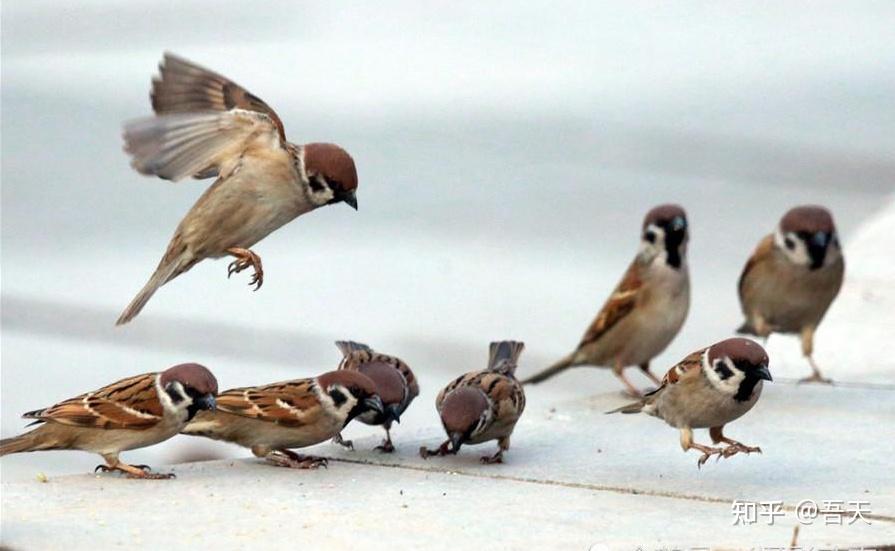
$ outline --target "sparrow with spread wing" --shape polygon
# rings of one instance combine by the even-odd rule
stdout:
[[[26,413],[22,417],[35,420],[39,427],[19,436],[0,441],[0,455],[46,450],[82,450],[100,454],[107,464],[100,465],[97,470],[122,472],[133,478],[170,478],[174,475],[153,473],[146,467],[129,465],[119,460],[119,452],[150,446],[173,437],[201,410],[214,410],[217,381],[208,369],[198,364],[190,363],[175,366],[161,373],[149,373],[124,379],[94,391],[67,400],[47,408]]]
[[[132,166],[140,173],[174,181],[190,177],[199,179],[216,178],[178,225],[163,257],[150,279],[117,320],[117,326],[126,323],[138,315],[157,289],[206,258],[234,257],[227,275],[252,267],[255,273],[250,283],[259,288],[264,281],[260,257],[249,248],[269,234],[298,216],[325,205],[343,202],[356,209],[357,172],[352,157],[339,146],[327,143],[293,144],[287,141],[281,120],[266,103],[229,79],[167,52],[160,66],[160,75],[152,83],[151,100],[156,116],[126,123],[124,133],[125,149],[132,157]]]
[[[539,383],[571,367],[580,366],[610,367],[631,395],[640,396],[640,391],[624,376],[624,367],[637,365],[655,384],[660,382],[649,369],[649,362],[668,346],[680,330],[688,313],[690,288],[686,255],[688,231],[686,214],[680,206],[668,204],[656,207],[648,212],[642,224],[640,249],[621,281],[604,305],[573,352],[546,369],[522,381],[522,384]]]
[[[690,354],[667,372],[659,388],[647,394],[641,401],[621,407],[608,413],[643,413],[663,419],[670,425],[680,430],[680,443],[684,451],[695,449],[704,453],[697,462],[700,468],[711,455],[728,458],[738,453],[762,452],[759,447],[751,447],[726,437],[723,433],[724,426],[745,414],[755,405],[761,393],[763,381],[771,381],[768,356],[762,346],[746,338],[731,338]],[[693,442],[693,428],[709,428],[710,437],[715,444],[726,443],[725,448],[711,447]]]
[[[335,437],[354,418],[362,414],[384,415],[384,408],[373,381],[361,373],[343,370],[325,373],[317,377],[294,380],[253,387],[237,388],[222,392],[218,397],[217,411],[200,413],[182,430],[184,434],[231,442],[250,449],[256,457],[263,458],[274,465],[293,468],[315,468],[326,464],[325,458],[297,454],[288,449],[307,447]]]
[[[399,358],[373,351],[368,345],[351,341],[337,341],[336,345],[344,355],[338,369],[357,371],[367,376],[375,383],[378,393],[384,404],[384,413],[369,411],[359,416],[358,420],[368,425],[382,426],[386,433],[386,439],[376,449],[389,454],[395,449],[390,437],[391,422],[400,422],[400,417],[409,405],[419,395],[419,387],[416,377],[407,364]],[[344,441],[339,434],[334,441],[347,447],[353,448],[351,441]]]
[[[497,440],[499,448],[495,455],[482,457],[482,463],[502,463],[502,455],[510,447],[510,437],[525,407],[525,395],[521,384],[516,380],[515,375],[518,359],[524,347],[524,343],[512,341],[491,342],[488,369],[466,373],[448,384],[436,397],[436,406],[448,438],[437,450],[430,450],[425,447],[420,447],[420,455],[424,458],[436,455],[456,454],[465,443],[471,445]]]
[[[740,277],[738,288],[741,307],[746,320],[737,332],[766,338],[772,333],[798,333],[801,338],[802,350],[814,373],[802,381],[831,382],[822,376],[812,356],[814,333],[841,287],[844,275],[844,259],[832,217],[827,209],[817,206],[800,206],[792,209],[783,216],[774,233],[763,238],[747,262]]]

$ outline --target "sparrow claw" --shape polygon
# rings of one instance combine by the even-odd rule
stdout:
[[[332,439],[333,443],[340,445],[354,452],[354,445],[352,440],[344,440],[340,433]]]
[[[235,273],[239,273],[252,266],[254,272],[248,286],[255,286],[255,292],[263,285],[263,270],[261,260],[259,256],[249,249],[235,248],[231,248],[226,251],[237,258],[228,265],[228,279]]]
[[[717,455],[716,461],[720,459],[724,452],[724,450],[720,448],[700,448],[703,453],[703,455],[698,459],[697,463],[699,470],[704,465],[711,456]]]
[[[499,452],[493,456],[484,456],[480,458],[480,462],[484,464],[503,464],[502,456],[502,452]]]
[[[287,450],[279,450],[270,453],[265,458],[267,461],[275,466],[298,469],[316,469],[321,467],[328,468],[328,461],[326,458],[313,456],[296,454]]]
[[[389,441],[384,441],[382,444],[374,448],[374,449],[383,453],[394,453],[395,449],[394,445]]]

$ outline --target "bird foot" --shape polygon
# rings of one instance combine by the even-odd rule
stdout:
[[[390,440],[384,440],[382,444],[374,448],[374,449],[383,453],[392,453],[396,450],[394,446]]]
[[[127,478],[134,479],[160,480],[177,478],[174,473],[156,473],[152,472],[150,467],[146,465],[133,465],[119,464],[113,467],[102,464],[96,467],[94,472],[119,472],[125,474]]]
[[[228,265],[228,280],[233,273],[239,273],[252,266],[254,272],[248,286],[255,285],[255,291],[259,290],[263,283],[264,274],[260,257],[255,253],[249,249],[237,248],[231,248],[226,251],[237,258]]]
[[[354,452],[354,445],[352,440],[344,440],[340,434],[339,434],[333,438],[332,441],[334,443],[344,447]]]
[[[503,464],[502,455],[502,450],[496,453],[495,455],[491,456],[484,456],[480,458],[480,462],[484,464]]]
[[[279,450],[270,453],[264,458],[274,466],[297,469],[316,469],[320,467],[327,467],[328,460],[325,458],[307,455],[302,455],[284,450]]]
[[[450,450],[449,446],[451,441],[448,440],[435,450],[431,450],[423,446],[420,447],[419,452],[420,456],[424,459],[434,456],[444,456],[450,454],[455,454],[455,451]]]
[[[742,452],[747,454],[756,453],[763,453],[760,447],[747,446],[739,442],[733,441],[723,449],[722,454],[723,457],[727,458]]]
[[[702,469],[701,468],[711,456],[716,455],[716,461],[720,459],[723,455],[724,449],[720,448],[704,447],[700,447],[696,449],[698,449],[703,452],[703,455],[699,458],[697,462],[698,468]]]

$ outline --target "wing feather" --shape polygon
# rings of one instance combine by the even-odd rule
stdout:
[[[622,279],[587,330],[578,347],[579,349],[586,345],[598,340],[633,310],[637,302],[643,282],[640,277],[636,260],[629,267]]]
[[[220,410],[233,414],[288,426],[300,426],[312,424],[324,413],[317,392],[317,386],[314,379],[301,379],[270,384],[263,386],[231,389],[219,394],[217,398],[217,406]]]

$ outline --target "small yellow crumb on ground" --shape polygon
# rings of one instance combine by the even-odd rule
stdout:
[[[43,483],[47,483],[49,480],[47,476],[42,472],[38,472],[36,476],[36,480],[39,482]]]

